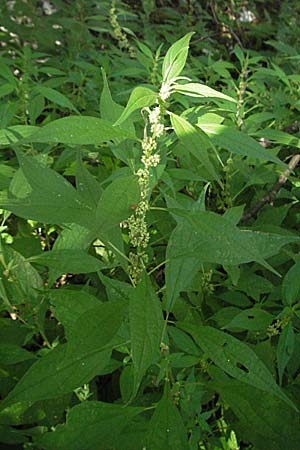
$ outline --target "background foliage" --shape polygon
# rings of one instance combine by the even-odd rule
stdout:
[[[0,4],[0,205],[2,209],[0,275],[0,449],[73,450],[203,450],[299,450],[300,352],[299,164],[300,59],[299,24],[300,6],[295,1],[153,1],[33,1],[15,0]]]

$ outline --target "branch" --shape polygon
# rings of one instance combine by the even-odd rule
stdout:
[[[245,212],[240,221],[240,224],[244,224],[252,218],[256,217],[258,211],[262,208],[267,204],[272,204],[276,196],[281,188],[285,183],[287,181],[288,177],[294,170],[300,161],[300,154],[295,154],[291,159],[288,165],[288,167],[284,172],[278,179],[270,191],[253,206],[249,210]]]

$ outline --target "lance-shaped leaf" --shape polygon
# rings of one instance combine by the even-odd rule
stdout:
[[[53,121],[41,128],[30,136],[26,141],[42,143],[58,143],[82,145],[98,145],[104,142],[116,139],[121,140],[128,138],[134,139],[134,136],[127,132],[116,127],[115,127],[109,122],[99,118],[87,116],[69,116]]]
[[[163,63],[162,71],[163,79],[163,83],[168,84],[173,80],[180,75],[185,65],[188,53],[190,39],[194,33],[190,32],[180,39],[173,44],[168,50],[164,58]]]
[[[285,168],[287,167],[280,159],[273,155],[250,136],[238,130],[228,126],[216,123],[210,124],[199,123],[198,127],[202,129],[210,138],[213,144],[214,144],[233,153],[263,161],[268,161],[273,162]]]
[[[187,96],[205,98],[216,98],[229,101],[231,102],[235,102],[237,101],[233,98],[229,96],[215,90],[203,84],[197,83],[189,83],[185,84],[178,84],[174,87],[175,91]]]
[[[186,150],[195,156],[204,166],[213,179],[220,181],[219,177],[209,157],[208,150],[211,146],[211,144],[204,133],[201,132],[192,125],[185,119],[173,113],[169,113],[170,115],[171,123],[177,136],[184,146]]]
[[[122,432],[128,427],[135,417],[143,411],[143,408],[137,407],[125,407],[122,405],[106,403],[99,401],[87,401],[75,406],[69,411],[66,424],[58,426],[53,432],[46,433],[39,441],[41,448],[48,450],[65,450],[70,449],[74,450],[103,449],[113,449],[121,450],[118,444],[121,440]]]
[[[141,109],[145,107],[148,107],[154,104],[157,98],[157,93],[156,93],[148,88],[140,86],[142,87],[137,87],[133,90],[131,94],[128,102],[125,109],[121,115],[118,119],[114,124],[114,126],[119,125],[125,121],[132,113],[138,109]]]
[[[159,299],[155,293],[149,277],[145,274],[141,282],[131,293],[129,305],[129,315],[131,343],[132,357],[134,369],[134,390],[133,395],[135,395],[139,387],[141,381],[146,371],[160,356],[160,344],[162,335],[163,321],[162,309]]]
[[[288,271],[285,276],[282,285],[282,296],[284,304],[291,305],[295,302],[300,300],[300,260],[298,260]]]
[[[176,210],[176,214],[186,217],[174,229],[169,240],[167,250],[166,278],[167,300],[167,307],[170,311],[179,293],[187,287],[203,262],[208,262],[234,266],[253,261],[257,262],[278,275],[276,271],[266,262],[266,258],[277,254],[282,246],[294,242],[299,242],[299,238],[291,235],[280,235],[247,230],[241,230],[225,217],[212,212],[199,211],[195,212],[187,212],[183,210]]]
[[[109,362],[112,349],[114,345],[112,341],[116,335],[122,323],[124,311],[124,305],[117,303],[105,303],[94,307],[80,315],[68,333],[68,343],[59,345],[52,350],[31,366],[21,379],[0,405],[1,410],[15,403],[27,401],[31,402],[58,397],[70,392],[88,382],[102,371]]]
[[[281,386],[282,380],[285,369],[288,363],[291,358],[294,351],[295,343],[295,336],[292,324],[290,321],[285,327],[281,333],[278,342],[276,355],[277,355],[278,372],[279,376],[279,382]]]
[[[72,103],[66,96],[54,89],[48,87],[42,86],[38,86],[33,90],[39,93],[44,97],[55,104],[56,104],[64,108],[66,108],[74,111],[78,113],[79,115],[79,112]]]
[[[0,130],[0,145],[7,146],[11,145],[23,139],[28,137],[33,134],[38,130],[38,127],[26,125],[16,125],[3,129]]]
[[[179,412],[174,403],[168,387],[166,385],[162,399],[160,400],[150,421],[149,425],[149,429],[147,437],[147,449],[152,450],[164,450],[168,449],[177,450],[187,450],[190,448],[188,443],[186,430]]]
[[[274,395],[296,410],[298,410],[294,404],[280,388],[276,383],[272,375],[256,354],[247,344],[224,332],[209,326],[197,326],[190,324],[180,323],[179,327],[185,331],[191,334],[195,341],[207,356],[210,359],[220,368],[234,378],[238,380]]]

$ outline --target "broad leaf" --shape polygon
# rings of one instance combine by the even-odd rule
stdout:
[[[143,408],[135,407],[125,407],[122,405],[106,403],[99,401],[86,401],[74,407],[69,411],[66,424],[58,426],[55,431],[47,433],[38,441],[44,450],[68,450],[66,449],[79,450],[108,449],[113,448],[119,450],[123,449],[117,445],[121,440],[122,433],[128,427],[135,417],[143,411]]]
[[[258,232],[247,230],[241,230],[224,217],[215,213],[199,211],[186,213],[182,210],[176,210],[176,214],[185,216],[185,220],[180,221],[172,233],[168,243],[167,252],[166,278],[167,298],[167,307],[170,311],[173,304],[180,292],[186,288],[203,263],[208,262],[233,266],[254,261],[275,272],[265,259],[279,252],[282,246],[292,242],[300,242],[298,237]]]
[[[1,404],[1,410],[14,403],[27,401],[34,402],[38,400],[53,398],[70,392],[88,382],[95,376],[101,372],[109,362],[112,349],[114,344],[110,342],[115,337],[123,320],[124,308],[121,304],[105,303],[81,314],[68,334],[68,343],[59,345],[33,364]]]
[[[296,410],[297,409],[292,401],[286,395],[275,382],[272,375],[253,350],[246,344],[228,334],[209,326],[197,326],[190,324],[180,323],[180,328],[190,333],[196,342],[206,355],[210,359],[220,368],[229,375],[238,380],[274,395]]]
[[[31,192],[24,198],[17,199],[13,198],[1,202],[1,207],[10,211],[22,217],[48,223],[77,223],[81,225],[91,225],[94,220],[94,213],[89,205],[85,204],[81,196],[67,180],[52,169],[42,166],[33,157],[26,157],[22,154],[18,152],[18,157],[21,169],[25,177],[31,188]]]
[[[300,260],[298,260],[288,271],[285,276],[282,285],[282,296],[284,304],[288,305],[292,305],[295,301],[300,301]]]
[[[98,145],[104,142],[116,139],[120,140],[128,138],[134,139],[134,136],[116,127],[113,127],[111,123],[100,118],[85,116],[69,116],[53,121],[41,128],[30,136],[26,141],[42,143],[58,143],[82,145]]]

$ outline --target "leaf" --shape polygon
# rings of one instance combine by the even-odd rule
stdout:
[[[140,190],[137,177],[133,176],[126,177],[118,177],[105,189],[97,205],[96,216],[97,228],[100,234],[105,233],[114,226],[118,225],[132,214],[132,209],[130,209],[131,205],[134,205],[138,203],[140,199]]]
[[[280,335],[277,347],[277,353],[276,351],[277,359],[278,370],[279,380],[279,384],[282,385],[282,380],[285,369],[294,351],[295,345],[295,336],[291,322],[284,327],[284,328]]]
[[[3,146],[8,146],[13,144],[24,138],[26,138],[35,133],[38,129],[38,128],[34,126],[24,125],[15,125],[2,130],[1,128],[0,133],[0,145]]]
[[[0,86],[0,98],[4,97],[8,95],[14,91],[15,90],[15,86],[10,84],[11,83],[5,83],[1,85]]]
[[[94,221],[94,214],[91,207],[85,204],[81,196],[68,181],[52,169],[40,165],[34,158],[25,156],[18,151],[18,160],[23,173],[32,190],[25,198],[10,198],[1,202],[1,207],[8,210],[21,217],[35,220],[47,223],[77,223],[81,225],[91,225]]]
[[[97,145],[114,139],[123,140],[129,138],[134,140],[134,136],[127,132],[115,127],[109,122],[99,118],[86,116],[69,116],[51,122],[29,136],[25,141],[41,143],[60,143],[78,145]]]
[[[253,350],[245,343],[224,332],[209,326],[197,326],[190,324],[181,323],[177,326],[191,334],[195,341],[207,356],[210,359],[227,374],[238,380],[262,390],[270,393],[282,400],[297,411],[297,409],[294,404],[286,395],[275,382],[272,375]]]
[[[240,131],[228,126],[220,124],[206,124],[200,123],[198,126],[208,135],[213,143],[214,144],[233,153],[248,157],[254,158],[263,161],[269,161],[277,164],[286,169],[286,165],[281,160],[265,149],[253,138]]]
[[[185,119],[173,113],[169,113],[171,121],[172,126],[174,129],[176,134],[186,149],[188,151],[192,153],[204,166],[213,179],[220,181],[219,177],[214,167],[209,158],[207,149],[211,146],[205,135],[198,130]]]
[[[170,311],[180,291],[185,289],[204,262],[235,266],[244,263],[255,261],[274,272],[273,268],[264,260],[280,251],[281,247],[289,243],[299,241],[298,237],[281,235],[245,230],[241,230],[225,217],[212,212],[199,211],[195,212],[187,212],[183,210],[176,210],[176,214],[184,216],[185,220],[180,221],[170,236],[167,249],[166,279],[167,299],[167,307]]]
[[[72,103],[66,96],[52,88],[41,86],[36,86],[35,91],[39,93],[47,99],[56,104],[64,108],[66,108],[76,112],[79,114],[79,112],[74,106]]]
[[[180,39],[173,44],[168,50],[164,58],[163,62],[162,73],[163,79],[163,83],[170,84],[175,78],[179,76],[185,65],[188,53],[189,45],[190,40],[194,32],[190,32]]]
[[[149,425],[149,429],[147,437],[147,450],[164,450],[168,449],[177,450],[189,450],[189,446],[187,438],[187,433],[183,423],[182,419],[178,410],[174,404],[168,387],[165,387],[164,393],[162,398],[159,402],[151,419]]]
[[[143,411],[143,408],[137,407],[125,407],[122,405],[106,403],[99,401],[87,401],[73,407],[68,413],[66,424],[58,426],[55,431],[44,434],[39,440],[39,446],[46,450],[65,450],[69,449],[76,450],[85,450],[117,448],[118,450],[122,450],[117,444],[121,437],[135,417]]]
[[[86,204],[94,208],[96,207],[103,191],[102,188],[96,179],[89,171],[85,166],[82,161],[80,153],[78,153],[76,164],[76,186],[79,193],[80,193]]]
[[[282,297],[284,304],[291,306],[295,302],[300,300],[300,260],[298,260],[288,271],[285,276],[282,285]]]
[[[160,353],[160,344],[162,336],[163,322],[162,308],[159,300],[155,293],[150,280],[145,273],[142,280],[139,284],[131,293],[129,305],[129,316],[132,358],[134,369],[134,382],[133,397],[137,393],[140,383],[146,371],[155,361],[159,359]]]
[[[220,400],[230,407],[237,419],[232,425],[233,425],[239,439],[251,443],[256,450],[264,450],[268,449],[277,450],[297,450],[299,445],[300,435],[300,422],[299,415],[284,402],[268,392],[262,392],[261,390],[232,379],[224,382],[217,378],[210,386],[215,388],[220,396]]]
[[[61,289],[52,289],[47,292],[47,297],[49,297],[51,305],[53,305],[52,310],[53,314],[64,327],[67,339],[72,338],[72,334],[76,335],[76,327],[78,318],[85,313],[98,307],[102,302],[96,297],[83,290],[77,290],[65,289],[59,288]]]
[[[35,359],[36,358],[34,353],[28,351],[22,348],[17,345],[4,343],[0,343],[0,360],[2,365],[5,365],[16,364],[23,361]]]
[[[140,109],[151,106],[154,104],[157,98],[157,93],[145,87],[140,86],[133,89],[125,109],[114,125],[115,126],[122,124],[132,113],[138,109]]]
[[[233,329],[257,331],[266,330],[272,321],[273,317],[271,314],[257,307],[253,307],[245,310],[237,314],[228,322],[222,327],[229,330]]]
[[[107,267],[107,264],[103,263],[98,259],[88,254],[84,251],[79,249],[63,249],[59,250],[46,251],[36,256],[29,257],[28,261],[32,262],[52,268],[63,273],[73,273],[75,274],[96,272],[101,270]]]
[[[110,343],[117,333],[123,320],[124,308],[121,303],[104,303],[79,315],[75,323],[68,332],[68,344],[60,344],[32,365],[0,405],[1,410],[17,402],[29,401],[34,402],[40,400],[54,398],[70,392],[88,382],[95,376],[101,374],[101,372],[109,362],[112,349],[114,344]]]
[[[224,100],[237,103],[235,99],[229,96],[215,90],[205,85],[198,83],[188,83],[186,84],[178,84],[174,87],[175,91],[184,95],[193,97],[208,98],[218,98]]]

